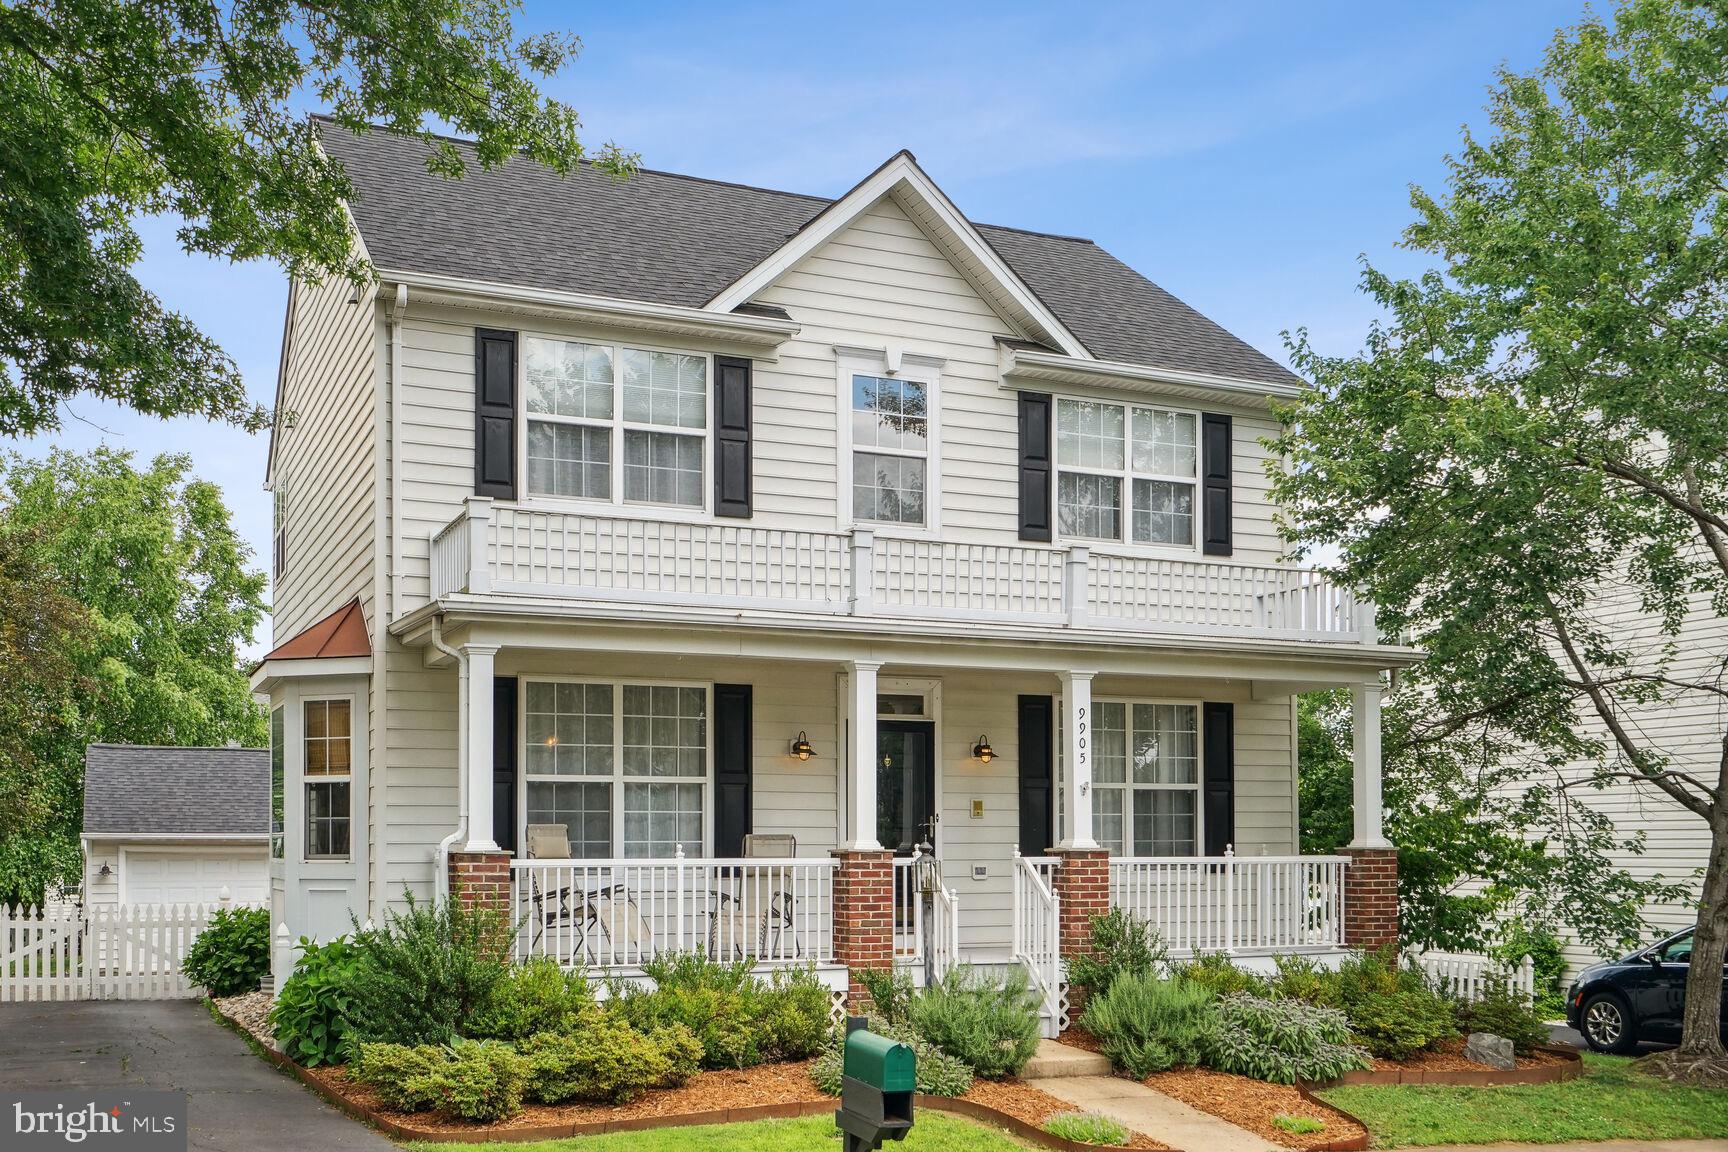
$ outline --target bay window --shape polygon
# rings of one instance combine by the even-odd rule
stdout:
[[[313,699],[303,701],[302,758],[306,805],[306,859],[348,859],[351,850],[352,702],[348,699]]]
[[[564,824],[574,858],[666,858],[681,847],[687,857],[703,855],[709,763],[707,686],[604,683],[532,680],[525,682],[523,711],[525,808],[527,824]]]
[[[1066,538],[1181,547],[1194,547],[1199,418],[1194,412],[1059,397],[1056,403],[1057,510],[1059,533]]]
[[[527,488],[530,495],[701,508],[704,504],[708,398],[708,357],[704,355],[528,336],[525,341],[525,367]]]

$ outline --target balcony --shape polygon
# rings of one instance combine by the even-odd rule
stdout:
[[[669,607],[710,607],[787,613],[939,621],[988,622],[1157,633],[1225,634],[1357,644],[1377,643],[1372,607],[1313,571],[1293,567],[1096,553],[1083,546],[967,543],[883,536],[861,528],[848,533],[611,516],[521,508],[476,497],[431,539],[431,594],[435,600],[457,593],[530,595]]]

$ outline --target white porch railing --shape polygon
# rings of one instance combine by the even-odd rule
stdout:
[[[635,968],[660,953],[701,950],[719,960],[750,958],[762,964],[825,963],[833,961],[833,877],[838,863],[831,859],[676,859],[665,860],[514,860],[511,869],[517,957],[550,956],[565,967]]]
[[[462,514],[431,535],[430,595],[499,592],[677,606],[733,608],[920,619],[970,620],[1156,632],[1220,632],[1353,643],[1377,643],[1372,608],[1314,571],[1290,567],[1110,554],[1087,548],[904,539],[862,530],[844,533],[543,510],[470,497]]]
[[[933,974],[939,978],[959,963],[959,897],[942,882],[939,860],[914,851],[911,857],[896,857],[892,871],[894,920],[892,941],[896,965],[921,969],[928,955]]]
[[[1434,987],[1461,1000],[1470,1001],[1480,998],[1492,980],[1504,981],[1510,990],[1532,1001],[1535,996],[1535,978],[1533,957],[1526,955],[1514,969],[1490,957],[1475,954],[1440,952],[1407,953],[1407,960],[1420,968]]]
[[[1239,857],[1227,852],[1223,857],[1112,858],[1110,862],[1110,904],[1150,923],[1172,954],[1187,955],[1199,952],[1269,951],[1300,948],[1343,946],[1343,877],[1348,858],[1335,856]]]
[[[1012,910],[1012,936],[1015,959],[1021,963],[1043,999],[1047,1035],[1052,1039],[1061,1029],[1063,971],[1060,953],[1059,902],[1055,889],[1055,873],[1059,862],[1053,857],[1024,857],[1016,849],[1013,857]]]

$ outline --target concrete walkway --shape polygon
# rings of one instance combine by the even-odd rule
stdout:
[[[190,1149],[206,1152],[400,1152],[384,1136],[340,1114],[300,1084],[254,1055],[237,1035],[213,1021],[202,1001],[174,1001],[23,1003],[0,1003],[0,1091],[123,1089],[173,1090],[186,1092]],[[0,1129],[0,1149],[8,1145],[8,1127]]]
[[[1074,1105],[1078,1110],[1103,1114],[1166,1145],[1189,1152],[1265,1152],[1282,1146],[1133,1081],[1110,1076],[1072,1076],[1038,1080],[1036,1087]]]

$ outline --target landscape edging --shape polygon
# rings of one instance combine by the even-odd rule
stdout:
[[[1506,1070],[1483,1068],[1478,1070],[1401,1068],[1356,1070],[1329,1081],[1305,1083],[1304,1087],[1318,1090],[1341,1086],[1364,1085],[1420,1085],[1492,1086],[1533,1085],[1563,1082],[1581,1077],[1583,1068],[1580,1054],[1570,1049],[1541,1045],[1538,1050],[1562,1058],[1564,1063]]]

